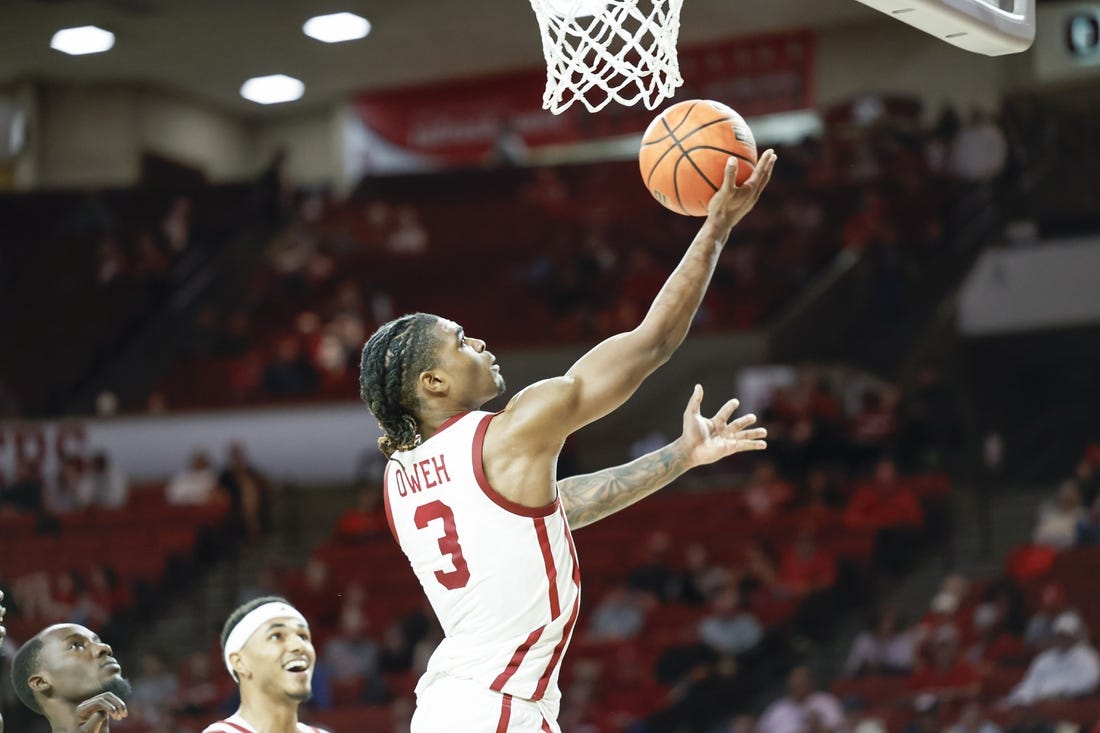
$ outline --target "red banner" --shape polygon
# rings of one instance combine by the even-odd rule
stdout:
[[[351,101],[365,137],[357,153],[367,158],[354,167],[366,169],[376,168],[457,166],[483,163],[496,155],[508,155],[508,146],[532,148],[641,133],[656,113],[640,105],[625,107],[614,103],[593,115],[577,104],[561,115],[555,116],[540,107],[546,72],[541,69],[473,79],[362,93]],[[705,98],[723,102],[747,117],[811,108],[813,104],[814,34],[806,30],[779,34],[729,40],[720,43],[680,49],[679,62],[685,82],[668,105],[684,99]]]

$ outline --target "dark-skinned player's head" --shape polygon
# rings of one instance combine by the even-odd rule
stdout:
[[[112,692],[124,701],[130,696],[130,685],[121,675],[121,667],[114,658],[111,647],[90,630],[77,624],[58,624],[47,628],[28,641],[19,649],[12,663],[12,682],[19,699],[34,712],[49,717],[50,708],[58,706],[75,707],[86,700],[104,692]]]
[[[282,598],[270,596],[255,599],[237,608],[226,621],[221,636],[224,663],[241,690],[242,697],[256,695],[273,702],[301,703],[310,699],[316,656],[308,623],[301,613]]]
[[[431,314],[413,313],[383,324],[370,338],[362,350],[360,379],[361,397],[378,421],[384,433],[378,444],[387,457],[398,451],[412,449],[418,444],[420,431],[419,420],[425,399],[447,400],[454,409],[475,409],[504,391],[504,383],[484,342],[466,336],[458,324]]]

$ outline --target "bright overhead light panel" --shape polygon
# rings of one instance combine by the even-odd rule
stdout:
[[[305,85],[301,80],[282,74],[250,78],[240,88],[240,93],[243,98],[256,103],[266,105],[296,101],[304,95]]]
[[[312,17],[303,25],[303,32],[308,36],[320,41],[328,43],[337,43],[361,39],[368,35],[371,29],[371,23],[366,19],[349,11],[323,15]]]
[[[115,41],[115,35],[111,32],[92,25],[68,28],[57,31],[51,39],[51,48],[70,55],[85,55],[105,52],[113,48]]]

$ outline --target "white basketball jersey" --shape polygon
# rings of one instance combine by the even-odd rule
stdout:
[[[559,699],[558,672],[579,612],[580,578],[575,549],[560,499],[543,508],[528,508],[509,501],[490,486],[482,467],[482,446],[493,413],[469,412],[447,421],[432,437],[411,451],[396,452],[386,466],[384,497],[391,530],[409,560],[446,634],[431,659],[417,690],[441,675],[473,680],[497,692],[537,701]]]
[[[203,733],[257,733],[256,729],[238,715],[234,715],[229,718],[214,723],[205,728]],[[297,723],[297,733],[327,733],[321,729]]]

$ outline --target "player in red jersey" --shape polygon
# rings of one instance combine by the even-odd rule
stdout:
[[[310,699],[316,656],[308,623],[301,613],[284,599],[272,596],[255,599],[237,608],[226,621],[221,637],[223,659],[229,673],[238,684],[241,702],[235,715],[207,726],[202,733],[325,733],[319,729],[298,722],[298,707]]]
[[[499,414],[479,412],[480,407],[504,391],[504,381],[484,341],[468,337],[457,323],[422,312],[402,317],[380,327],[363,346],[360,395],[383,428],[380,446],[388,458],[384,495],[392,530],[424,588],[446,634],[417,687],[418,703],[412,731],[557,731],[558,671],[579,611],[580,575],[570,530],[599,520],[643,498],[698,462],[697,447],[709,456],[763,448],[763,429],[750,429],[754,416],[727,423],[737,403],[730,401],[709,421],[697,414],[703,393],[697,388],[686,416],[690,435],[684,440],[619,469],[556,481],[556,461],[568,435],[617,409],[682,344],[733,226],[753,208],[770,177],[776,158],[769,149],[744,185],[736,186],[736,160],[731,160],[722,186],[711,200],[706,221],[638,326],[594,346],[562,376],[538,382],[517,394]]]
[[[17,696],[31,710],[46,717],[55,733],[108,733],[110,720],[118,720],[128,715],[125,701],[131,690],[129,683],[121,676],[121,667],[114,658],[111,647],[90,630],[77,624],[58,624],[46,628],[21,646],[12,663],[12,682]]]

